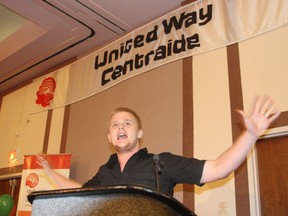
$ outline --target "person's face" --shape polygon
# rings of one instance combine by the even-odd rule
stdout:
[[[143,131],[138,129],[138,125],[136,120],[134,116],[131,114],[127,112],[119,112],[115,114],[114,114],[110,120],[109,124],[108,139],[113,145],[118,152],[122,152],[134,150],[139,147],[139,140],[142,136],[143,135]]]

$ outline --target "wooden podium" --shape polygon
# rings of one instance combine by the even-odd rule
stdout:
[[[32,216],[50,216],[52,215],[71,216],[77,215],[78,216],[141,216],[171,216],[188,216],[196,215],[174,198],[170,196],[153,189],[141,186],[131,185],[123,185],[119,186],[114,186],[102,187],[56,190],[32,192],[28,195],[28,199],[32,206]]]

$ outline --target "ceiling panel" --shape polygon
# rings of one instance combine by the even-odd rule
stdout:
[[[25,19],[20,19],[22,23],[15,26],[14,32],[8,37],[0,42],[0,94],[26,81],[34,78],[48,69],[53,67],[67,60],[80,55],[110,42],[135,29],[140,26],[145,24],[180,6],[181,1],[173,0],[118,0],[46,0],[42,1],[36,0],[0,0],[1,5],[17,14],[16,18],[22,17]],[[4,22],[8,22],[3,13],[0,16],[0,29],[4,29]]]

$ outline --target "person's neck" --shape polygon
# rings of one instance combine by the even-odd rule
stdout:
[[[118,152],[117,153],[118,159],[120,166],[121,171],[122,173],[124,169],[127,162],[135,153],[139,151],[140,148],[135,148],[133,149],[128,151]]]

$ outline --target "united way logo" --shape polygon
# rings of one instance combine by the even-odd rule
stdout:
[[[36,94],[37,96],[36,104],[40,104],[43,107],[47,107],[51,102],[54,98],[54,92],[56,88],[56,82],[54,78],[50,77],[44,79]]]
[[[39,182],[39,178],[37,174],[33,173],[30,173],[27,177],[25,183],[25,185],[31,188],[33,188],[37,186]]]

